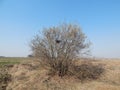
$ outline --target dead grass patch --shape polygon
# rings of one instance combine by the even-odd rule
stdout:
[[[84,71],[89,68],[93,68],[97,67],[98,73],[101,66],[102,65],[104,65],[104,69],[105,69],[104,73],[100,75],[100,77],[96,79],[89,80],[89,78],[87,78],[84,80],[82,81],[85,81],[81,83],[81,80],[76,77],[75,75],[72,76],[71,77],[69,73],[68,76],[60,77],[54,74],[52,78],[48,73],[50,69],[51,68],[41,65],[39,61],[32,61],[28,62],[29,66],[28,64],[27,66],[27,62],[23,63],[18,65],[14,65],[14,66],[9,72],[12,76],[12,80],[8,85],[7,90],[120,90],[120,79],[119,75],[120,67],[120,61],[103,61],[98,60],[98,61],[85,62],[77,61],[76,66],[79,72],[79,66],[81,66],[83,71]],[[88,71],[85,72],[91,73],[91,69]],[[91,65],[91,62],[93,67],[88,66]],[[35,66],[34,65],[38,67],[34,68],[34,67]],[[73,68],[72,72],[74,70]],[[93,70],[96,71],[96,70],[97,69]],[[32,68],[33,66],[33,69],[30,68]],[[110,69],[113,68],[115,69]],[[78,75],[79,77],[79,74]],[[89,77],[89,74],[88,75]]]

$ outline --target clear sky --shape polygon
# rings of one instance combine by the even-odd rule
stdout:
[[[120,58],[120,0],[0,0],[0,56],[12,56],[10,57],[16,56],[20,57],[22,56],[26,56],[30,53],[29,42],[34,35],[40,30],[45,27],[54,26],[52,25],[57,25],[63,22],[74,23],[76,23],[80,25],[83,31],[88,37],[88,38],[93,44],[91,48],[92,56],[101,57]]]

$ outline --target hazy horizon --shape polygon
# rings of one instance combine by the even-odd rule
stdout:
[[[41,28],[47,27],[54,26],[58,25],[63,22],[70,23],[75,23],[79,24],[83,31],[91,42],[92,42],[91,50],[91,54],[93,57],[120,58],[120,11],[120,1],[118,0],[69,0],[71,1],[65,0],[50,0],[52,1],[44,0],[0,0],[0,56],[17,57],[25,57],[31,53],[29,46],[29,42],[37,32],[43,29]]]

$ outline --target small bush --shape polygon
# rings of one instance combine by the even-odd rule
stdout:
[[[79,65],[81,66],[73,66],[73,67],[70,71],[71,75],[73,75],[82,81],[85,80],[91,80],[98,79],[104,71],[104,68],[100,65],[84,64]]]
[[[10,80],[11,82],[11,75],[9,74],[8,73],[5,67],[4,68],[0,68],[0,90],[6,90],[7,85]]]
[[[87,80],[93,80],[98,79],[101,75],[102,73],[103,75],[104,69],[102,65],[94,65],[90,63],[89,64],[83,63],[83,64],[76,66],[75,64],[71,64],[70,63],[69,68],[65,74],[66,75],[71,77],[72,76],[82,81]],[[55,69],[50,69],[49,74],[50,75],[54,76],[55,75],[59,75],[59,73],[57,69],[59,69],[57,68]],[[67,67],[62,67],[65,68]]]

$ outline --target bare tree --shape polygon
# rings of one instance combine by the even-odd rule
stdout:
[[[86,42],[86,38],[87,38],[83,32],[81,30],[79,26],[75,24],[76,25],[70,24],[63,24],[61,25],[48,28],[44,28],[42,34],[39,33],[39,34],[35,36],[31,42],[31,48],[33,52],[34,56],[40,58],[42,60],[46,61],[53,69],[57,71],[59,76],[64,76],[67,72],[71,63],[75,59],[79,56],[83,55],[84,54],[83,51],[86,53],[85,49],[86,50],[89,46],[89,44],[90,43]]]

